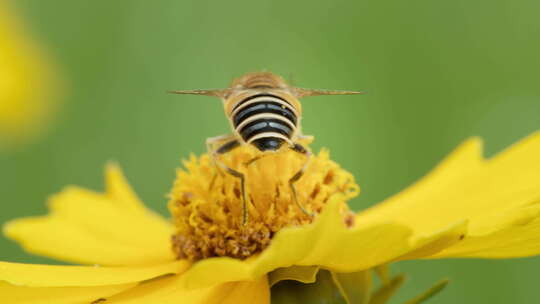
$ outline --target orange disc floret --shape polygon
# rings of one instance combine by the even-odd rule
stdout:
[[[288,180],[296,174],[305,162],[305,156],[292,151],[265,154],[262,158],[250,163],[250,161],[261,154],[251,146],[243,146],[219,157],[221,162],[245,175],[248,219],[246,223],[242,223],[242,195],[239,179],[229,174],[219,171],[207,154],[198,157],[192,156],[184,163],[185,169],[179,169],[170,197],[169,206],[176,227],[176,231],[172,238],[173,249],[179,259],[199,260],[210,257],[225,256],[243,259],[260,252],[268,246],[274,234],[284,227],[309,224],[324,207],[329,198],[335,195],[341,195],[345,201],[358,195],[360,187],[354,182],[354,177],[329,158],[328,150],[324,150],[312,157],[302,178],[295,184],[298,201],[307,210],[316,216],[311,216],[303,212],[295,202]],[[344,220],[349,222],[351,217]]]

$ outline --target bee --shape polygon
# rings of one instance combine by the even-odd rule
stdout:
[[[271,153],[278,153],[285,147],[305,156],[305,161],[302,167],[288,180],[294,202],[304,214],[313,215],[298,201],[295,184],[303,175],[311,156],[310,150],[298,142],[300,139],[312,137],[303,135],[301,131],[300,121],[302,116],[302,108],[299,98],[322,95],[341,95],[360,94],[364,92],[350,91],[321,90],[292,87],[281,77],[269,72],[257,72],[246,74],[234,80],[229,88],[223,89],[193,90],[169,91],[175,94],[187,94],[211,96],[220,98],[223,103],[225,114],[229,121],[233,132],[232,134],[208,138],[206,142],[208,152],[212,157],[214,164],[231,175],[239,179],[242,198],[242,223],[246,226],[248,219],[244,174],[226,165],[218,157],[242,145],[252,145],[264,155]],[[250,163],[261,157],[257,157],[249,162]]]

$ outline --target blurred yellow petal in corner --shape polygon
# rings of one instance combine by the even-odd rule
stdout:
[[[23,24],[10,4],[8,0],[1,0],[0,5],[0,149],[15,146],[23,143],[36,136],[51,117],[55,110],[57,103],[58,80],[49,59],[26,31]]]
[[[249,147],[240,147],[226,155],[223,160],[228,165],[236,164],[248,176],[249,222],[242,222],[240,182],[232,176],[217,173],[208,155],[190,158],[179,172],[168,203],[174,220],[169,221],[147,209],[132,190],[117,166],[109,165],[106,172],[106,193],[71,187],[50,199],[50,215],[11,221],[4,226],[4,233],[21,244],[28,252],[94,266],[58,266],[0,263],[0,294],[9,303],[130,303],[138,304],[166,303],[362,303],[367,304],[386,303],[403,282],[403,276],[390,276],[385,265],[402,260],[444,258],[448,257],[507,258],[540,255],[540,133],[535,133],[488,160],[482,156],[481,140],[474,138],[466,141],[429,174],[414,185],[384,202],[358,214],[351,213],[345,203],[360,192],[353,176],[331,160],[325,150],[314,156],[305,176],[297,184],[298,198],[310,212],[316,214],[314,218],[303,212],[293,201],[287,180],[302,161],[294,151],[283,152],[251,162],[255,152]],[[421,303],[439,291],[449,282],[443,279],[407,303]],[[375,288],[371,273],[376,273],[381,279],[380,287]]]

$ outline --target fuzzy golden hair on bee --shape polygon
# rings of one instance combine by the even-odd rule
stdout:
[[[227,89],[214,89],[170,91],[170,93],[179,94],[203,95],[221,98],[225,112],[234,134],[211,138],[207,139],[207,148],[217,167],[240,179],[242,191],[244,216],[243,222],[247,222],[246,201],[244,186],[244,175],[234,168],[228,167],[219,161],[219,156],[232,150],[241,145],[249,145],[254,147],[262,153],[277,153],[285,147],[307,156],[305,164],[289,181],[293,195],[298,206],[303,212],[308,213],[296,199],[294,184],[302,175],[309,161],[311,154],[308,148],[301,145],[298,141],[307,136],[302,135],[300,123],[302,115],[302,106],[299,99],[305,97],[325,95],[345,95],[360,94],[364,92],[352,91],[324,90],[291,87],[281,76],[268,72],[255,72],[246,74],[234,80]]]

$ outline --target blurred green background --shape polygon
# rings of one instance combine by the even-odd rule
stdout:
[[[0,151],[1,222],[14,218],[45,213],[45,198],[70,183],[101,190],[104,164],[110,160],[118,160],[134,187],[149,206],[166,215],[166,196],[182,157],[205,151],[204,138],[230,132],[219,101],[204,97],[167,95],[165,90],[227,87],[232,78],[251,71],[268,70],[282,75],[300,87],[366,90],[368,96],[316,97],[304,101],[303,131],[316,136],[315,149],[325,146],[331,148],[333,158],[355,174],[364,192],[353,204],[356,209],[365,208],[402,189],[424,174],[465,138],[478,134],[485,139],[487,157],[540,128],[540,91],[538,77],[540,70],[540,2],[530,0],[433,1],[425,0],[399,1],[124,1],[19,0],[15,3],[34,36],[56,57],[69,91],[62,110],[49,132],[38,141],[16,150]],[[510,260],[455,260],[406,262],[395,265],[393,270],[407,272],[411,279],[392,303],[400,303],[442,277],[451,277],[451,285],[432,303],[532,303],[538,301],[538,278],[540,258]],[[50,262],[24,253],[14,243],[2,238],[0,242],[0,260],[27,262]]]

